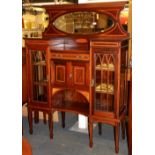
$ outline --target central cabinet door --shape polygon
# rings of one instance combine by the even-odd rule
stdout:
[[[58,60],[52,59],[51,64],[51,78],[52,76],[51,82],[54,87],[63,87],[67,88],[82,89],[88,89],[89,81],[89,63],[84,61],[82,61]]]

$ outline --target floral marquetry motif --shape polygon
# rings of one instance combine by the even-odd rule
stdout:
[[[65,67],[60,65],[57,65],[56,68],[56,81],[59,82],[65,82]]]
[[[77,84],[84,85],[85,83],[85,71],[84,67],[74,67],[74,83]]]

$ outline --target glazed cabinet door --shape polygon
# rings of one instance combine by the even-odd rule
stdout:
[[[29,76],[29,80],[30,84],[29,91],[30,100],[32,104],[39,104],[42,106],[47,106],[48,104],[48,74],[47,55],[48,51],[47,48],[43,48],[37,49],[33,48],[29,48],[28,51]]]
[[[91,49],[92,67],[92,81],[93,85],[92,86],[93,92],[92,96],[93,96],[93,107],[92,111],[94,115],[104,115],[110,117],[114,117],[118,112],[119,106],[118,102],[119,82],[118,77],[119,67],[119,63],[118,59],[119,55],[119,51],[117,47],[117,44],[109,43],[100,43],[94,42],[96,43],[92,43]]]

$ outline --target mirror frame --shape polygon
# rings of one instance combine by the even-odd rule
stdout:
[[[127,2],[108,2],[106,3],[102,3],[81,4],[75,4],[57,5],[47,5],[43,6],[46,10],[46,12],[49,16],[49,24],[48,26],[43,33],[43,37],[45,38],[58,37],[70,37],[68,36],[75,37],[81,37],[79,36],[86,38],[96,38],[100,37],[113,38],[117,37],[118,38],[128,37],[129,35],[123,28],[120,22],[120,13],[124,8],[125,4],[127,4]],[[107,15],[109,17],[113,20],[114,24],[111,28],[103,32],[96,33],[84,35],[78,34],[72,34],[66,33],[57,29],[56,28],[53,24],[54,21],[59,17],[65,14],[72,12],[78,12],[81,11],[91,11]]]

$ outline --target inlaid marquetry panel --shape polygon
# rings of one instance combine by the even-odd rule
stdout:
[[[89,63],[87,62],[80,62],[79,64],[79,61],[74,61],[76,62],[72,62],[72,69],[73,77],[73,81],[72,85],[76,87],[77,89],[88,90],[89,88]]]
[[[85,81],[85,68],[83,67],[74,67],[74,84],[77,84],[84,85]]]
[[[56,82],[65,82],[65,73],[66,75],[65,70],[65,66],[61,65],[57,65],[56,68]]]
[[[63,53],[54,53],[54,51],[51,55],[51,56],[53,59],[64,60],[78,60],[83,61],[81,60],[85,61],[89,61],[89,54],[75,54],[71,53],[73,54]]]

